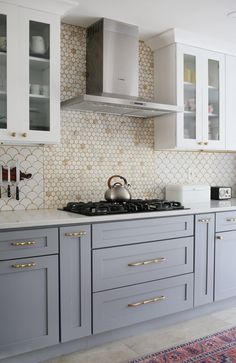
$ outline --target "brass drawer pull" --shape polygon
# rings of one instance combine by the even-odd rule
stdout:
[[[210,223],[211,219],[199,219],[198,222],[205,223]]]
[[[14,246],[20,247],[23,246],[31,246],[36,244],[36,242],[34,241],[26,241],[22,242],[12,242],[11,245]]]
[[[225,239],[223,238],[225,237],[218,235],[220,236],[216,236],[216,239],[221,240]]]
[[[208,145],[208,142],[204,142],[204,145]]]
[[[78,232],[71,232],[65,233],[65,236],[68,237],[79,237],[83,236],[87,234],[86,231],[80,231]]]
[[[162,295],[163,296],[159,296],[151,299],[138,302],[134,303],[128,304],[128,307],[138,307],[142,305],[146,305],[147,304],[161,301],[166,299],[166,297]]]
[[[11,266],[14,268],[21,269],[35,267],[36,265],[36,263],[32,262],[33,263],[21,264],[15,264]]]
[[[128,266],[141,266],[145,265],[154,264],[160,263],[166,261],[166,258],[162,257],[160,257],[155,259],[143,261],[131,263],[128,264]]]
[[[236,218],[230,218],[225,220],[228,222],[236,222]]]

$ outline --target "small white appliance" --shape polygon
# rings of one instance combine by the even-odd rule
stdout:
[[[166,199],[172,201],[176,201],[182,203],[183,205],[188,204],[194,203],[209,202],[211,198],[210,197],[210,187],[209,185],[197,184],[172,184],[166,186]]]

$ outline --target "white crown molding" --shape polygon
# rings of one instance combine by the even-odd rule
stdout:
[[[166,31],[146,41],[150,48],[154,51],[167,46],[174,43],[179,43],[196,47],[209,50],[232,55],[236,55],[236,44],[222,40],[211,37],[208,37],[199,33],[190,32],[179,28],[175,28]]]
[[[16,5],[29,8],[31,9],[43,11],[60,15],[61,16],[65,15],[67,12],[76,7],[79,5],[79,1],[73,0],[20,0],[0,0],[2,2],[9,4]]]

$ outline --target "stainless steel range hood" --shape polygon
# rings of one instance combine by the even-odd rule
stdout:
[[[167,113],[180,112],[184,110],[180,107],[173,105],[159,104],[152,102],[140,100],[138,97],[138,75],[139,77],[138,64],[139,36],[137,26],[127,24],[107,19],[102,19],[89,27],[86,32],[86,94],[62,102],[62,109],[67,110],[74,110],[88,112],[104,113],[137,117],[147,118],[160,116]]]
[[[172,105],[154,103],[150,102],[137,101],[119,98],[111,97],[107,97],[91,95],[82,95],[62,102],[63,109],[68,110],[77,110],[83,112],[91,112],[112,114],[125,116],[129,116],[143,118],[148,118],[160,116],[164,114],[183,111],[182,109]]]

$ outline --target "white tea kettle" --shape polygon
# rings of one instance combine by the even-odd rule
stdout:
[[[128,189],[130,186],[125,178],[119,175],[112,175],[108,180],[108,185],[109,189],[105,192],[105,199],[108,201],[118,202],[122,202],[129,201],[131,198],[131,194]],[[111,183],[113,178],[118,178],[122,180],[124,184],[123,184],[120,182],[116,182],[113,184]]]

